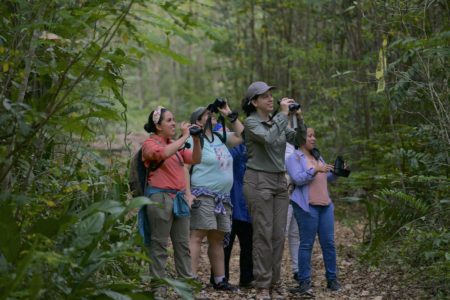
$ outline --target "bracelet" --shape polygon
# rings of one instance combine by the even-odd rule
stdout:
[[[237,112],[233,112],[228,115],[227,116],[228,120],[229,118],[230,123],[234,123],[238,118],[238,114]]]

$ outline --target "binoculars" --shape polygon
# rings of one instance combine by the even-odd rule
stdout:
[[[289,105],[289,110],[290,112],[294,112],[300,109],[301,107],[302,106],[298,103],[293,103]],[[281,99],[276,102],[279,104],[280,104],[281,100]]]
[[[197,136],[201,134],[202,133],[202,129],[199,127],[190,127],[189,130],[191,136]]]
[[[220,111],[217,109],[222,108],[226,105],[227,101],[225,99],[221,98],[216,98],[214,102],[213,103],[208,105],[207,108],[211,113],[217,113]]]

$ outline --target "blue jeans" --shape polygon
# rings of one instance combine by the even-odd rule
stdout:
[[[300,239],[300,243],[298,255],[299,271],[299,281],[310,281],[311,275],[311,259],[312,251],[316,235],[318,234],[326,271],[326,279],[329,280],[337,279],[336,253],[334,239],[334,207],[333,203],[327,206],[309,205],[310,212],[305,212],[302,208],[293,202],[294,215],[298,223]]]

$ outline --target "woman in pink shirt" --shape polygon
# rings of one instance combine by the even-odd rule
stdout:
[[[186,186],[186,181],[184,164],[198,164],[201,160],[201,146],[199,137],[193,137],[193,151],[189,150],[184,147],[186,141],[189,137],[190,124],[185,122],[181,123],[182,136],[174,141],[176,125],[173,113],[160,106],[149,114],[148,122],[143,128],[151,134],[142,147],[142,158],[146,166],[150,168],[145,194],[157,205],[147,205],[146,210],[147,219],[150,226],[150,242],[148,246],[148,253],[152,261],[149,267],[151,277],[166,278],[166,269],[168,239],[170,235],[174,251],[175,261],[175,267],[179,277],[184,278],[191,278],[191,259],[189,249],[190,217],[176,217],[173,212],[173,202],[175,197],[183,197]],[[158,288],[156,292],[156,299],[165,297],[165,288]]]
[[[325,268],[325,274],[327,282],[327,288],[333,291],[338,291],[340,288],[337,278],[336,253],[334,239],[334,206],[329,196],[327,182],[336,179],[336,175],[332,174],[333,166],[325,162],[318,151],[315,147],[316,141],[315,133],[313,128],[307,128],[307,132],[306,143],[304,144],[290,156],[286,159],[286,165],[287,171],[295,186],[294,190],[290,197],[294,213],[299,229],[300,243],[298,255],[298,274],[299,288],[293,290],[300,294],[309,293],[311,289],[311,255],[316,235],[318,235],[322,251]]]

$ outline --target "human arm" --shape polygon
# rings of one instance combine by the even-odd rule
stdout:
[[[287,125],[287,116],[283,114],[276,114],[272,120],[273,124],[271,127],[266,126],[258,119],[250,117],[245,120],[244,124],[246,131],[246,139],[252,140],[257,143],[266,144],[270,145],[274,143],[284,131]]]
[[[271,119],[269,124],[268,120],[262,120],[255,115],[251,116],[247,118],[244,124],[246,131],[247,138],[257,143],[268,145],[272,145],[278,140],[280,136],[284,135],[288,124],[289,105],[294,103],[293,99],[283,98],[280,103],[280,112],[274,115]]]
[[[236,117],[231,119],[230,118],[230,116],[233,116],[233,112],[229,107],[227,102],[222,108],[218,108],[218,109],[220,113],[223,117],[228,118],[230,119],[230,124],[231,130],[234,133],[227,137],[227,146],[231,148],[236,146],[242,143],[243,142],[242,133],[244,129],[243,125],[237,117],[237,115],[233,117]]]
[[[184,199],[188,202],[189,206],[190,208],[193,202],[196,198],[191,192],[190,179],[190,171],[191,165],[187,164],[185,164],[184,168],[184,172],[186,180],[186,185]]]
[[[303,119],[302,113],[302,109],[298,109],[295,113],[295,116],[297,120],[297,126],[296,130],[295,130],[291,128],[287,128],[286,133],[286,139],[289,143],[300,146],[306,143],[306,133],[307,129]]]
[[[189,127],[190,127],[189,123],[182,122],[181,126],[182,132],[182,136],[178,139],[166,145],[162,145],[156,138],[150,138],[145,141],[142,148],[143,158],[146,161],[154,160],[155,161],[159,161],[164,160],[173,155],[183,146],[189,136]]]
[[[192,160],[192,164],[197,164],[201,162],[201,155],[202,153],[200,136],[194,136],[192,137],[194,145],[193,148]]]
[[[313,168],[305,169],[303,165],[307,163],[301,160],[305,159],[296,151],[286,159],[286,169],[288,174],[292,180],[295,185],[300,186],[308,184],[313,180],[316,173],[316,170]]]

